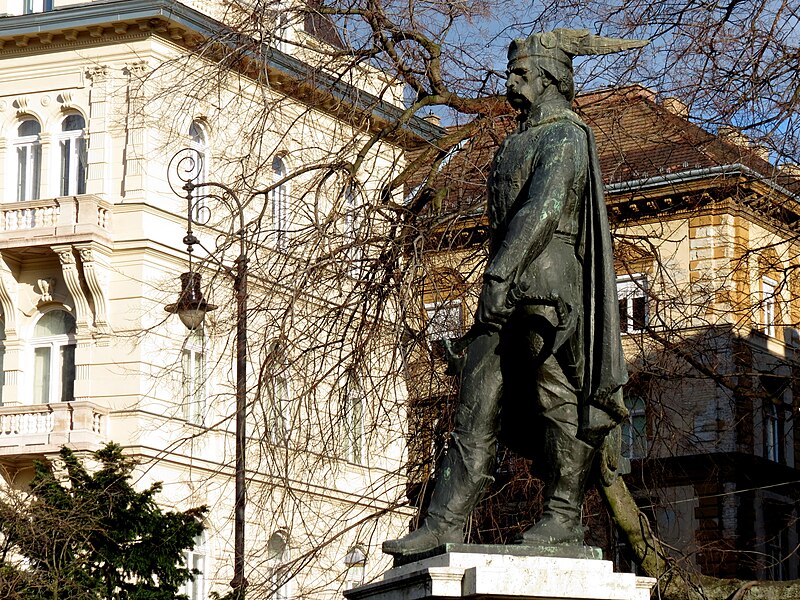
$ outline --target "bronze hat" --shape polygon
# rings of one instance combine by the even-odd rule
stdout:
[[[592,35],[587,29],[578,30],[558,28],[550,32],[538,33],[533,34],[526,38],[513,40],[509,46],[508,57],[509,62],[530,57],[544,63],[551,61],[567,67],[571,70],[573,56],[579,56],[614,53],[642,47],[650,42],[646,40],[630,40]]]

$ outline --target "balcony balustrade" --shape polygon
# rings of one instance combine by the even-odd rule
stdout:
[[[87,195],[71,196],[0,204],[0,249],[18,247],[22,241],[27,245],[45,245],[86,241],[93,239],[109,241],[111,233],[111,204],[96,196]]]
[[[109,410],[87,401],[70,402],[41,405],[13,406],[0,406],[0,462],[10,459],[16,462],[28,455],[41,455],[58,452],[63,444],[75,449],[95,450],[109,440],[107,434]]]

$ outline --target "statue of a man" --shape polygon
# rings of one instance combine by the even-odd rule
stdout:
[[[491,234],[490,255],[473,327],[470,331],[455,427],[448,450],[435,471],[437,477],[427,516],[419,528],[400,539],[383,542],[383,552],[399,557],[427,552],[445,543],[462,543],[465,522],[491,478],[498,436],[511,447],[534,460],[544,481],[544,511],[540,520],[518,538],[517,543],[546,546],[583,543],[584,529],[580,520],[583,499],[606,436],[627,414],[619,389],[628,379],[621,347],[617,295],[610,236],[595,145],[591,131],[570,108],[574,93],[572,62],[573,56],[614,52],[642,46],[647,42],[597,37],[584,30],[561,29],[513,41],[508,51],[507,100],[519,113],[517,130],[506,138],[496,153],[488,184],[488,215]]]

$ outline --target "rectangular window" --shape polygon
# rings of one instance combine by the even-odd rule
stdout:
[[[47,404],[50,400],[50,376],[51,370],[50,366],[51,354],[51,347],[40,347],[34,349],[34,366],[33,377],[34,391],[33,404]]]
[[[203,351],[192,347],[183,349],[182,356],[184,411],[184,417],[189,421],[196,424],[202,423],[204,415],[206,397],[205,390],[205,360]]]
[[[288,444],[289,432],[290,386],[288,378],[282,374],[274,375],[272,383],[272,391],[270,400],[268,424],[270,429],[269,433],[271,441],[276,444]]]
[[[41,12],[45,12],[53,10],[53,0],[23,0],[23,14],[31,14]]]
[[[642,331],[647,324],[648,315],[647,296],[647,280],[645,275],[620,276],[617,280],[617,289],[619,301],[619,308],[620,328],[622,333],[633,333]]]
[[[186,567],[190,570],[198,570],[201,574],[194,575],[194,579],[187,580],[184,586],[184,594],[191,600],[205,600],[205,578],[204,580],[205,559],[204,555],[195,551],[185,551],[184,554],[186,562]]]
[[[645,402],[643,398],[635,396],[625,397],[625,404],[629,411],[628,419],[622,423],[622,455],[630,459],[643,458],[647,455],[647,426]]]
[[[26,144],[17,147],[17,200],[22,201],[38,199],[40,192],[41,164],[41,146],[37,143],[35,144]]]
[[[74,400],[75,362],[75,344],[61,345],[56,344],[34,348],[33,391],[33,404],[46,404],[54,402],[69,402]],[[55,355],[57,357],[56,361],[52,360]]]
[[[345,415],[343,416],[346,430],[344,433],[345,451],[345,458],[349,461],[358,464],[362,464],[363,460],[364,432],[364,413],[363,399],[359,396],[353,395],[345,399]],[[356,390],[353,394],[358,394],[361,390]]]
[[[444,358],[443,340],[458,338],[463,334],[463,307],[460,300],[446,302],[425,303],[424,307],[428,321],[427,326],[427,335],[429,344],[435,358]]]
[[[61,382],[60,399],[63,402],[69,402],[74,400],[75,362],[75,345],[65,345],[60,347],[60,356],[61,362],[60,367],[61,375],[60,384]]]
[[[763,319],[762,324],[762,331],[766,336],[774,337],[776,333],[776,295],[777,281],[765,276],[762,280],[762,315]]]
[[[781,418],[782,408],[777,404],[771,401],[767,401],[764,414],[764,434],[765,456],[768,460],[779,462],[783,462],[783,422]]]

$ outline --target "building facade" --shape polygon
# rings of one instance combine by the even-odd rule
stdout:
[[[340,43],[332,24],[311,10],[290,21],[274,10],[256,20],[244,4],[131,0],[93,2],[8,0],[0,8],[0,191],[0,301],[3,325],[0,418],[0,469],[5,487],[26,489],[34,460],[53,456],[63,444],[87,452],[113,440],[140,461],[140,484],[164,481],[162,503],[172,507],[210,506],[205,535],[186,558],[204,574],[186,587],[191,599],[225,592],[232,575],[234,472],[234,303],[231,277],[242,234],[249,270],[246,480],[246,576],[254,597],[331,597],[382,570],[378,544],[404,527],[408,518],[394,504],[402,485],[404,387],[390,375],[398,369],[391,306],[377,301],[362,309],[382,221],[371,210],[379,193],[402,163],[405,148],[434,139],[441,131],[420,119],[359,153],[360,145],[401,111],[402,90],[369,68],[341,70],[324,52]],[[180,293],[179,274],[188,271],[202,274],[204,295],[218,307],[192,332],[163,309]],[[187,203],[181,177],[199,184],[189,213],[200,244],[186,254]],[[242,25],[254,22],[271,36],[254,38]],[[212,185],[221,181],[236,193],[240,206]],[[169,161],[181,150],[190,162]]]

